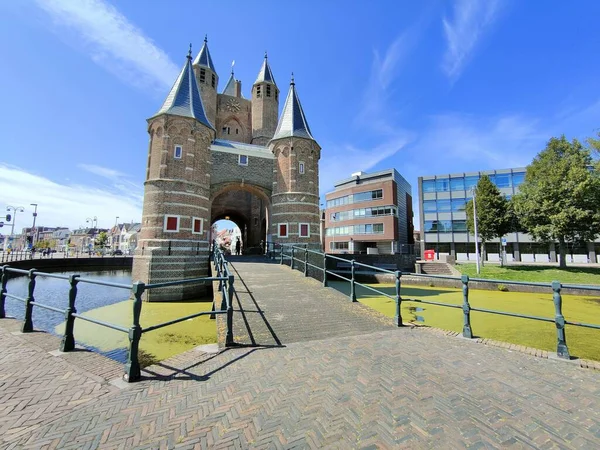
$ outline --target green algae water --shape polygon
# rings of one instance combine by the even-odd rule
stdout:
[[[471,327],[475,336],[556,352],[557,335],[554,323],[471,311]],[[413,286],[403,284],[401,292],[403,300],[401,313],[405,323],[410,322],[462,333],[463,321],[462,309],[431,305],[410,301],[411,298],[457,305],[463,305],[462,290],[452,288]],[[539,293],[505,292],[469,289],[469,302],[471,306],[499,311],[516,313],[549,318],[554,318],[555,310],[551,292]],[[600,330],[566,325],[566,341],[571,355],[585,359],[600,360]],[[588,323],[600,325],[600,298],[589,296],[562,295],[562,311],[567,321]],[[390,317],[395,317],[395,301],[360,286],[356,286],[357,299],[362,303]],[[390,295],[395,295],[395,287],[391,284],[374,284],[370,285]],[[331,282],[330,286],[346,294],[349,292],[349,282]]]
[[[216,321],[211,319],[209,315],[204,315],[143,334],[140,343],[140,361],[142,366],[147,366],[193,348],[199,345],[217,342]],[[127,334],[82,320],[75,320],[74,334],[76,342],[95,349],[121,362],[125,362],[129,343]],[[210,311],[212,307],[212,302],[206,301],[196,302],[143,302],[140,320],[142,328],[157,324],[199,312]],[[130,327],[132,323],[133,309],[133,301],[126,300],[121,302],[91,310],[85,313],[86,316],[125,327]],[[61,334],[64,329],[64,322],[55,328],[56,334]]]

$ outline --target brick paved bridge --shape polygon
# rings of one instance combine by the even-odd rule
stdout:
[[[119,380],[122,366],[100,355],[84,351],[57,353],[59,338],[43,333],[20,334],[16,320],[0,320],[0,448],[335,448],[600,448],[600,371],[581,369],[577,364],[532,356],[459,338],[423,328],[392,328],[390,320],[330,289],[321,289],[318,282],[280,265],[239,260],[230,263],[236,275],[235,342],[258,345],[234,348],[219,352],[206,348],[193,350],[145,369],[143,381],[128,386]]]

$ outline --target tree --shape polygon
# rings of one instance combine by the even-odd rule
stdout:
[[[481,240],[481,254],[485,256],[485,244],[495,238],[501,237],[510,231],[512,224],[508,200],[503,196],[487,175],[483,175],[478,182],[475,191],[478,235]],[[471,234],[475,234],[474,222],[473,199],[466,203],[467,225],[468,229]]]
[[[516,213],[524,229],[537,240],[544,242],[559,242],[559,266],[565,269],[567,242],[592,241],[600,232],[600,172],[594,169],[594,163],[589,149],[584,148],[580,142],[574,139],[571,143],[564,136],[550,139],[544,150],[539,153],[527,169],[524,183],[520,187],[519,193],[513,198]]]
[[[98,234],[95,240],[95,246],[96,246],[100,248],[104,248],[106,245],[108,241],[108,237],[107,233],[103,231]]]

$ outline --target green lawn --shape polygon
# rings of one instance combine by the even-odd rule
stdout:
[[[215,320],[211,320],[209,315],[204,315],[143,334],[140,343],[140,362],[142,366],[146,366],[204,344],[217,342],[216,325]],[[140,319],[141,327],[146,327],[157,324],[202,311],[210,311],[212,307],[212,302],[144,302]],[[75,341],[105,351],[128,347],[129,343],[127,334],[85,321],[76,319],[74,330]],[[93,318],[130,328],[132,321],[133,301],[128,300],[89,311],[83,314]],[[55,328],[57,334],[64,334],[64,322]]]
[[[556,329],[554,323],[476,312],[471,312],[472,331],[475,336],[556,352]],[[462,305],[462,290],[448,288],[435,288],[402,285],[401,294],[403,298],[402,313],[404,323],[413,322],[437,328],[462,332],[463,322],[463,314],[461,309],[423,304],[409,299],[425,300],[458,305]],[[477,290],[471,289],[469,293],[470,306],[550,318],[554,318],[554,306],[551,292],[542,294]],[[567,343],[572,356],[588,359],[600,360],[600,330],[566,325]],[[563,295],[563,313],[568,321],[582,322],[600,325],[600,292],[598,297],[590,297]],[[360,302],[390,317],[395,315],[395,300],[377,294],[367,289],[357,286],[357,297]],[[390,295],[395,296],[395,287],[390,284],[370,285]],[[330,286],[346,294],[349,292],[349,282],[331,282]]]
[[[499,279],[517,281],[544,282],[551,282],[556,280],[566,284],[589,284],[600,285],[600,268],[592,267],[569,267],[562,269],[552,266],[511,265],[503,267],[493,264],[488,264],[481,268],[481,273],[477,276],[475,264],[456,264],[456,269],[472,278]]]

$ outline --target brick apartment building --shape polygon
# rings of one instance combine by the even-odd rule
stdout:
[[[409,253],[414,242],[411,186],[394,168],[373,173],[356,172],[351,177],[335,183],[335,190],[326,194],[325,225],[324,247],[328,253],[356,253],[379,254]]]

